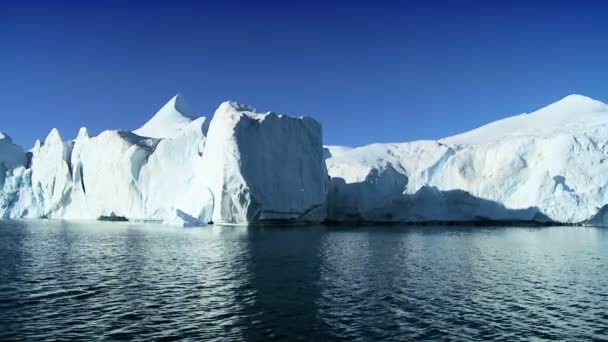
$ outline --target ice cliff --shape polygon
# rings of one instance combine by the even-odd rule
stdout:
[[[608,105],[580,95],[570,95],[562,100],[532,113],[507,118],[459,135],[435,141],[421,141],[397,144],[377,144],[341,151],[325,160],[331,180],[329,195],[329,218],[336,221],[353,220],[384,221],[523,221],[577,223],[591,222],[605,224],[597,215],[608,202]]]
[[[232,102],[224,102],[216,111],[211,122],[203,156],[204,162],[203,178],[209,183],[217,204],[213,210],[213,222],[238,223],[261,221],[298,221],[319,222],[325,219],[326,213],[327,175],[323,155],[321,127],[315,120],[305,117],[294,118],[272,113],[259,114],[249,107]]]
[[[0,218],[58,218],[92,220],[96,219],[150,221],[186,226],[204,225],[212,221],[231,224],[246,224],[260,221],[301,222],[320,222],[326,218],[327,175],[323,155],[320,125],[312,119],[304,117],[294,118],[273,113],[257,113],[252,108],[232,102],[221,103],[210,123],[203,117],[199,118],[190,111],[183,97],[179,95],[172,99],[142,127],[133,131],[105,131],[93,137],[83,127],[75,140],[64,140],[57,130],[53,129],[44,142],[37,142],[29,154],[3,134],[0,139]],[[278,166],[285,172],[276,173]]]
[[[210,121],[193,113],[182,96],[176,95],[140,128],[133,131],[105,131],[93,137],[84,127],[74,140],[66,140],[54,128],[45,140],[26,152],[3,133],[0,137],[0,218],[125,219],[160,222],[183,226],[203,225],[209,222],[232,224],[267,222],[374,221],[379,222],[494,221],[552,222],[608,225],[608,105],[580,95],[572,95],[537,111],[503,119],[462,134],[434,141],[419,141],[391,144],[374,144],[362,147],[322,146],[321,126],[311,118],[256,112],[253,108],[232,102],[222,102]]]

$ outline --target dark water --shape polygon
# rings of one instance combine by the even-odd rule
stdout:
[[[386,227],[330,228],[326,227],[274,228],[219,227],[192,229],[113,223],[79,224],[45,221],[0,223],[0,340],[15,338],[33,340],[66,339],[95,340],[137,339],[246,340],[490,340],[571,340],[608,339],[608,230],[574,227],[534,228]]]

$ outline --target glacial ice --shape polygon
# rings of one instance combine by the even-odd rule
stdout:
[[[0,132],[0,218],[57,218],[89,220],[122,218],[184,226],[200,226],[208,223],[243,224],[272,221],[284,222],[357,221],[392,222],[467,221],[513,221],[608,225],[608,105],[581,95],[572,95],[534,112],[506,118],[458,135],[442,139],[352,147],[322,145],[321,125],[311,118],[256,112],[253,108],[233,102],[222,102],[211,121],[193,114],[182,95],[176,95],[142,127],[133,131],[105,131],[94,137],[83,127],[75,140],[64,140],[58,130],[53,129],[43,143],[38,141],[28,153]]]
[[[155,149],[141,169],[139,180],[143,205],[145,209],[144,217],[149,220],[164,220],[182,217],[189,216],[198,221],[206,223],[210,221],[213,208],[213,196],[202,176],[205,166],[202,158],[208,125],[205,117],[200,117],[182,129],[181,133],[173,139],[164,139],[159,141]],[[192,220],[187,224],[192,224]],[[175,214],[177,211],[180,215]]]
[[[572,95],[537,111],[501,120],[463,134],[435,141],[423,141],[399,144],[376,144],[353,149],[327,159],[328,172],[331,177],[329,197],[329,216],[330,220],[409,221],[532,221],[541,222],[584,223],[592,219],[608,202],[608,105],[580,95]]]
[[[327,188],[327,176],[323,155],[320,124],[309,118],[293,118],[272,113],[257,113],[248,107],[231,102],[221,103],[210,125],[205,117],[196,117],[188,108],[182,96],[177,94],[142,127],[132,132],[111,130],[92,136],[83,127],[74,141],[64,141],[55,128],[43,142],[37,142],[31,152],[31,166],[27,166],[27,154],[3,135],[0,144],[3,189],[0,193],[0,218],[60,218],[86,220],[109,219],[127,219],[137,221],[150,221],[183,226],[204,225],[211,221],[235,224],[248,224],[263,220],[321,222],[326,216],[325,204]],[[279,164],[286,173],[281,174],[274,172]]]
[[[177,137],[190,123],[192,121],[197,118],[188,105],[183,95],[178,94],[169,101],[147,122],[141,127],[133,131],[136,135],[160,139]]]
[[[72,150],[72,141],[63,141],[58,129],[52,129],[42,145],[38,140],[32,150],[31,171],[31,180],[34,196],[39,202],[39,209],[44,217],[49,217],[60,216],[64,214],[69,194],[69,185],[71,181],[70,159]]]
[[[324,220],[326,215],[327,174],[323,154],[321,127],[315,120],[305,117],[294,118],[272,113],[258,113],[252,108],[232,102],[223,102],[216,111],[210,125],[204,153],[204,178],[210,186],[216,202],[213,214],[213,221],[217,223],[234,223],[239,224],[260,221],[303,221],[318,222]]]
[[[53,129],[43,143],[37,142],[31,152],[31,167],[25,168],[25,153],[22,162],[12,157],[12,168],[3,174],[7,179],[0,194],[0,218],[58,218],[88,220],[95,220],[103,218],[121,218],[189,225],[201,218],[205,224],[210,217],[212,208],[208,187],[199,184],[198,189],[192,179],[201,169],[195,162],[201,159],[200,152],[204,142],[205,118],[191,119],[192,114],[178,112],[187,108],[183,99],[178,95],[169,101],[147,124],[137,131],[145,136],[126,131],[105,131],[96,136],[90,136],[86,128],[81,128],[75,141],[64,141],[57,130]],[[2,153],[0,158],[7,159],[11,155]],[[192,215],[195,219],[175,219]]]

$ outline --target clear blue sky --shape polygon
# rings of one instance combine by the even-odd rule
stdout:
[[[261,110],[314,116],[323,124],[325,144],[360,145],[375,142],[391,142],[445,137],[509,115],[536,109],[573,92],[608,101],[608,6],[601,1],[335,1],[305,1],[224,2],[197,4],[181,1],[120,2],[116,1],[19,1],[0,1],[0,128],[29,149],[36,138],[43,139],[52,127],[58,127],[65,138],[74,138],[79,127],[85,126],[96,132],[106,129],[136,129],[175,93],[183,93],[198,114],[210,116],[221,101],[230,99],[250,104]]]

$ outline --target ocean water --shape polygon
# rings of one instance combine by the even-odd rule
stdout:
[[[186,229],[130,223],[69,223],[58,221],[0,222],[0,339],[50,340],[55,339],[98,340],[294,340],[506,340],[570,340],[608,339],[608,229],[568,227],[529,228],[515,227],[415,227],[411,226],[307,227],[213,227]]]

